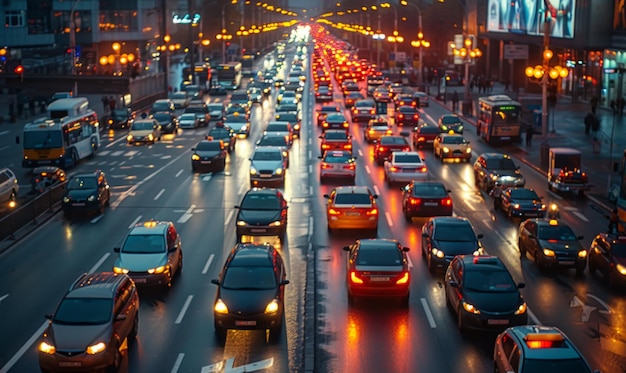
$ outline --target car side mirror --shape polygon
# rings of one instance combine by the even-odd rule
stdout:
[[[482,233],[477,235],[477,239],[482,239],[484,236]]]
[[[328,199],[329,198],[331,197],[327,194],[324,194],[323,197]]]
[[[282,286],[286,285],[290,283],[289,280],[284,280],[280,282],[281,287]]]
[[[177,247],[175,246],[168,248],[168,252],[169,252],[171,253],[176,251],[177,249]]]
[[[350,247],[348,246],[344,246],[343,249],[344,251],[348,251],[349,252],[350,251]]]
[[[122,321],[127,319],[127,315],[125,314],[120,314],[116,316],[115,320],[118,321]]]
[[[195,148],[191,148],[191,151],[195,151],[197,149]]]
[[[234,207],[235,209],[239,209],[242,208],[238,205],[235,205]]]
[[[455,281],[454,280],[450,280],[449,283],[450,287],[454,288],[458,288],[458,283]]]
[[[411,251],[410,250],[410,248],[408,247],[404,247],[403,246],[402,251],[407,252]]]
[[[213,279],[212,278],[211,283],[219,286],[220,285],[220,281],[217,279]]]
[[[122,250],[121,249],[120,247],[114,247],[114,252],[118,253]]]
[[[520,289],[525,288],[526,284],[524,283],[518,283],[517,285],[517,289],[518,288]]]
[[[46,319],[51,320],[53,316],[52,314],[45,314],[44,317]]]
[[[379,198],[378,197],[377,193],[376,195],[375,193],[372,197],[375,199]]]

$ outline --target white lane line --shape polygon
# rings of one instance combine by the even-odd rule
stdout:
[[[211,254],[206,263],[204,267],[203,268],[202,272],[201,272],[203,275],[207,273],[214,258],[214,254]]]
[[[311,159],[312,157],[312,152],[310,149],[308,152],[308,159]]]
[[[225,226],[230,226],[230,223],[233,217],[234,213],[234,211],[233,210],[229,211],[229,212],[225,221]]]
[[[103,216],[103,214],[100,214],[89,221],[93,224],[99,221]]]
[[[411,258],[410,260],[410,256],[407,255],[408,266],[409,270],[413,267],[413,264]]]
[[[586,222],[590,222],[589,221],[584,215],[577,211],[575,211],[572,213],[582,220]]]
[[[376,195],[380,195],[380,191],[377,185],[375,185],[373,186],[374,190],[374,191]]]
[[[371,174],[371,171],[369,165],[365,165],[365,169],[368,174]]]
[[[312,167],[312,165],[309,165],[308,168],[308,173],[311,174],[313,172]]]
[[[189,306],[192,299],[193,299],[193,295],[189,295],[186,300],[178,316],[175,321],[175,324],[180,324]]]
[[[527,313],[529,318],[532,323],[533,324],[538,325],[542,325],[542,324],[539,320],[530,309],[531,308],[527,308]]]
[[[313,188],[311,185],[309,188],[309,195],[313,195]]]
[[[130,229],[135,226],[134,225],[138,223],[142,217],[142,215],[139,215],[129,226],[128,228]]]
[[[89,273],[93,273],[97,271],[98,269],[102,264],[110,255],[110,253],[107,253],[103,255],[103,257],[87,272]]]
[[[393,221],[391,216],[389,212],[385,212],[385,216],[388,224],[390,228],[391,227],[393,226]]]
[[[362,151],[360,150],[362,149],[358,149],[358,153],[361,158],[363,155]]]
[[[46,321],[26,342],[6,364],[0,369],[0,373],[7,373],[24,354],[42,334],[45,329],[46,329],[48,325],[48,321]]]
[[[10,148],[10,146],[6,145],[8,146],[4,146],[0,148],[0,151],[3,151]],[[2,135],[1,132],[0,135]]]
[[[164,193],[165,189],[161,189],[161,190],[154,198],[154,200],[158,200],[163,193]]]
[[[436,324],[433,316],[428,304],[427,300],[424,298],[420,298],[420,300],[424,309],[426,315],[430,326],[432,328],[436,328]]]
[[[175,175],[175,177],[179,177],[182,173],[184,170],[182,169],[178,171]]]
[[[195,209],[196,205],[191,205],[189,209],[185,211],[182,216],[178,219],[178,223],[184,223],[188,221],[192,216],[193,210]]]
[[[184,353],[179,353],[177,358],[172,368],[171,373],[177,373],[182,363],[182,361],[184,357]]]

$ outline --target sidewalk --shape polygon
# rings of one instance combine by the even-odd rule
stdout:
[[[531,145],[527,147],[523,144],[514,144],[503,146],[502,149],[545,175],[547,170],[540,168],[540,146],[543,141],[549,142],[550,147],[566,147],[580,150],[583,154],[582,168],[589,176],[589,181],[594,187],[586,194],[593,202],[608,210],[615,206],[614,202],[609,201],[608,194],[611,189],[619,185],[619,174],[613,172],[613,164],[617,162],[618,168],[626,146],[626,116],[621,117],[613,115],[610,109],[598,108],[597,115],[600,120],[600,128],[594,141],[594,134],[585,135],[583,119],[590,110],[590,105],[585,102],[574,102],[568,97],[559,96],[558,100],[553,112],[554,118],[549,120],[550,130],[554,121],[554,133],[549,131],[547,139],[542,139],[541,134],[535,134]],[[503,84],[495,83],[491,92],[482,94],[472,93],[474,111],[478,106],[478,97],[499,94],[505,94],[516,98],[512,92],[505,92]],[[476,126],[476,116],[462,116],[460,105],[456,113],[472,125]],[[449,99],[446,104],[431,97],[431,101],[446,107],[452,112],[452,103]],[[448,87],[449,92],[457,91],[461,98],[464,92],[464,87]]]

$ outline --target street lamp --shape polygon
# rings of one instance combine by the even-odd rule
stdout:
[[[401,0],[400,3],[401,5],[405,6],[409,5],[414,7],[418,13],[418,36],[417,40],[411,41],[411,46],[415,48],[419,48],[419,63],[418,80],[421,85],[423,82],[423,48],[429,48],[431,43],[423,39],[422,18],[422,14],[420,8],[415,4],[409,3],[405,0]],[[413,57],[410,61],[413,62]]]
[[[226,44],[227,40],[231,40],[232,39],[232,35],[228,34],[226,29],[224,27],[221,32],[221,33],[216,35],[216,39],[222,41],[222,63],[226,63]]]
[[[118,64],[121,63],[120,59],[121,45],[119,42],[115,42],[112,44],[112,48],[115,53],[115,56],[113,56],[113,63],[115,64],[114,68],[115,70],[113,74],[115,76],[117,76],[121,69],[119,68]],[[111,58],[110,57],[109,62],[111,62]]]
[[[378,32],[372,35],[372,39],[376,40],[378,41],[377,46],[377,66],[380,70],[380,54],[381,44],[381,40],[384,40],[386,37],[387,36],[379,31]]]
[[[403,38],[401,36],[402,40],[400,41],[397,37],[398,33],[397,28],[398,30],[397,21],[397,10],[395,6],[391,6],[394,4],[388,3],[384,3],[380,4],[381,9],[382,8],[393,8],[394,12],[394,24],[393,35],[394,39],[389,41],[393,43],[394,51],[394,58],[397,54],[397,42],[402,42],[403,42]]]

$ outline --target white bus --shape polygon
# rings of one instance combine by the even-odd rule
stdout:
[[[238,89],[241,83],[242,75],[242,62],[232,62],[227,64],[219,64],[216,68],[216,78],[219,85],[225,89],[234,90]]]

